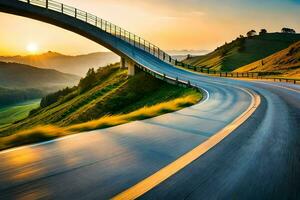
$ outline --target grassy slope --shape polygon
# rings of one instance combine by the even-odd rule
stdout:
[[[168,101],[160,103],[150,106],[146,106],[139,109],[135,111],[130,112],[126,114],[121,114],[108,116],[104,116],[98,119],[86,122],[68,126],[64,127],[55,126],[51,125],[38,126],[27,130],[17,132],[17,133],[2,137],[0,137],[0,150],[22,145],[27,144],[44,141],[72,134],[79,132],[86,131],[118,125],[132,121],[136,120],[140,120],[166,113],[175,111],[180,109],[194,104],[198,102],[201,98],[201,94],[194,91],[189,91],[188,94],[184,94],[187,96],[180,97],[173,100]]]
[[[300,78],[300,41],[299,41],[285,49],[265,58],[252,63],[235,70],[237,72],[269,72],[276,73],[278,77],[279,76],[298,78]]]
[[[32,100],[10,106],[8,106],[0,108],[0,128],[8,125],[14,122],[22,119],[28,116],[30,110],[34,109],[38,107],[40,102],[40,99],[36,100]]]
[[[191,89],[180,88],[166,83],[142,72],[133,77],[127,78],[127,70],[121,69],[116,65],[109,68],[109,70],[104,75],[100,77],[98,83],[91,89],[81,94],[76,91],[62,98],[56,103],[44,108],[40,109],[33,115],[17,123],[12,125],[5,129],[0,130],[3,136],[8,135],[20,130],[28,129],[40,125],[55,125],[60,127],[64,127],[75,124],[81,123],[100,118],[107,115],[113,115],[132,112],[145,106],[149,106],[174,99],[191,94],[197,93]]]
[[[185,60],[185,62],[191,64],[210,68],[216,70],[228,71],[232,71],[238,68],[251,63],[258,60],[266,57],[274,53],[286,48],[290,45],[300,40],[300,34],[294,34],[272,33],[267,33],[269,34],[255,36],[250,38],[245,38],[243,45],[243,50],[239,50],[240,45],[239,44],[240,41],[236,40],[226,45],[224,45],[213,52],[203,56],[199,56],[195,57]],[[226,52],[224,55],[224,51]]]

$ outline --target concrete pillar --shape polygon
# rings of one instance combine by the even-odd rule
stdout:
[[[131,76],[135,75],[135,66],[134,62],[130,60],[125,58],[121,58],[121,68],[128,68],[128,75]]]
[[[121,57],[121,61],[120,62],[121,68],[126,68],[125,63],[125,58]]]
[[[128,68],[128,75],[130,76],[134,76],[135,74],[135,66],[134,62],[130,61],[131,60],[126,60],[125,62]]]

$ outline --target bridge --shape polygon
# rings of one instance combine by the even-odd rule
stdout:
[[[64,28],[96,42],[119,55],[123,67],[128,67],[128,75],[134,75],[136,66],[154,76],[169,82],[196,87],[202,90],[205,95],[204,99],[197,105],[172,113],[146,120],[134,122],[110,128],[83,133],[43,143],[22,147],[0,152],[0,199],[16,199],[20,198],[37,199],[43,198],[50,199],[133,199],[137,198],[146,199],[229,199],[233,197],[244,199],[270,198],[299,199],[300,175],[299,159],[300,155],[299,134],[300,103],[299,86],[280,83],[258,82],[249,82],[206,76],[175,68],[176,60],[155,45],[107,21],[81,10],[50,0],[0,0],[0,11],[38,20]]]
[[[111,23],[92,14],[70,6],[50,0],[15,0],[11,1],[1,1],[1,11],[31,18],[52,24],[79,34],[107,48],[121,57],[121,63],[123,67],[127,67],[129,75],[134,75],[134,67],[136,66],[152,68],[149,64],[155,61],[157,65],[171,65],[176,63],[176,60],[156,46],[140,37]]]

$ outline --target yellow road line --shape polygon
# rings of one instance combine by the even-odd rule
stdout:
[[[214,135],[204,142],[165,167],[161,169],[152,175],[146,178],[135,185],[126,190],[112,198],[114,200],[124,200],[135,199],[139,197],[179,171],[198,158],[209,150],[216,145],[248,119],[257,108],[260,104],[261,100],[259,95],[253,92],[251,92],[245,89],[241,89],[248,93],[253,98],[250,105],[245,112],[244,112],[238,117],[228,125]]]

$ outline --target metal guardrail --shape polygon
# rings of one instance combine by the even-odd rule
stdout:
[[[175,61],[177,63],[174,65],[181,67],[197,72],[199,72],[217,76],[222,77],[241,78],[263,79],[271,80],[275,82],[284,82],[296,84],[300,83],[300,79],[283,78],[275,77],[268,77],[261,75],[264,73],[258,72],[225,72],[214,70],[212,70],[208,68],[197,66],[191,65],[183,62]]]
[[[94,15],[73,7],[51,0],[17,0],[19,1],[54,11],[70,16],[83,21],[92,25],[130,44],[133,46],[138,48],[158,58],[163,61],[173,65],[178,61],[174,59],[168,54],[155,45],[140,37],[126,30],[107,21]]]

